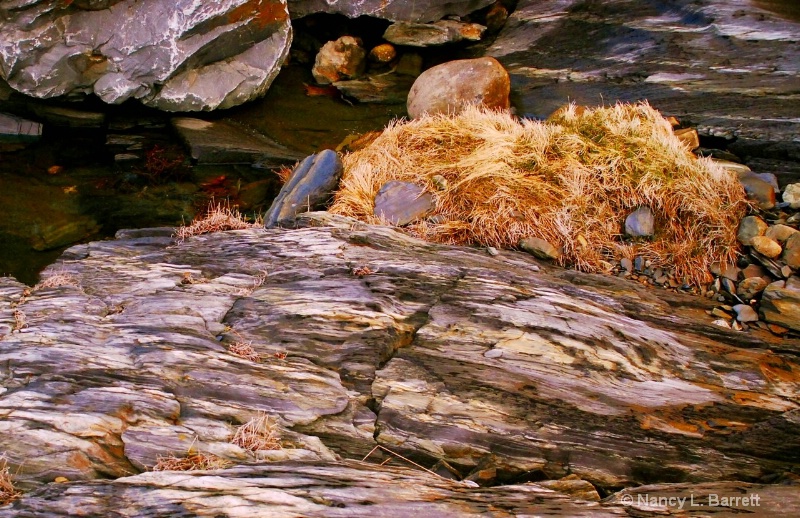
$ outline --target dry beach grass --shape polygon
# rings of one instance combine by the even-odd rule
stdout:
[[[268,414],[261,412],[258,415],[252,418],[246,423],[238,427],[231,440],[231,443],[235,444],[246,450],[253,452],[264,450],[277,450],[282,449],[277,421],[271,421]]]
[[[14,486],[9,469],[7,465],[7,459],[0,457],[0,506],[6,505],[20,498],[21,494]]]
[[[736,229],[748,207],[742,187],[734,176],[708,159],[694,157],[674,135],[670,124],[647,103],[585,109],[570,105],[545,122],[515,119],[511,114],[472,107],[455,116],[439,115],[394,122],[370,145],[344,157],[345,172],[331,211],[372,223],[382,223],[373,213],[375,195],[386,181],[401,180],[422,184],[437,195],[435,211],[442,223],[420,222],[408,226],[411,233],[431,241],[454,244],[476,244],[498,247],[515,247],[523,237],[536,236],[562,248],[561,263],[589,272],[610,271],[612,259],[642,255],[656,266],[673,266],[678,276],[696,284],[708,281],[708,264],[717,261],[730,265],[737,255]],[[621,236],[625,216],[643,204],[651,207],[657,221],[654,239],[627,243]],[[436,187],[433,176],[444,176],[447,185]]]
[[[181,242],[190,237],[208,233],[225,231],[230,230],[240,230],[263,225],[262,221],[249,222],[241,213],[240,211],[227,205],[212,202],[207,209],[206,214],[193,220],[189,225],[181,225],[176,231],[174,236],[177,241]]]

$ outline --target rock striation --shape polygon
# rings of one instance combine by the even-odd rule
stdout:
[[[118,104],[130,99],[138,99],[145,105],[169,111],[204,111],[235,106],[262,95],[274,79],[288,54],[291,41],[291,25],[285,0],[224,0],[211,3],[197,0],[139,1],[55,2],[36,0],[20,4],[5,2],[0,7],[0,74],[13,88],[30,96],[44,98],[93,93],[107,103]]]
[[[351,18],[356,18],[360,16],[370,16],[395,21],[417,22],[424,23],[437,21],[449,15],[462,16],[492,4],[495,0],[451,0],[444,2],[433,0],[418,0],[411,2],[404,0],[288,0],[289,9],[293,18],[298,18],[312,14],[319,13],[342,14]]]
[[[114,240],[73,246],[33,289],[8,278],[0,279],[0,452],[8,458],[17,486],[28,493],[0,516],[65,516],[84,506],[97,516],[121,502],[143,516],[161,513],[218,514],[221,505],[251,514],[269,502],[279,513],[315,516],[344,505],[343,515],[371,512],[363,502],[373,502],[389,516],[446,510],[460,502],[458,513],[493,513],[487,502],[530,513],[530,500],[567,515],[612,514],[626,503],[589,504],[526,484],[478,490],[473,484],[432,479],[422,473],[337,460],[365,458],[378,444],[426,466],[448,466],[449,476],[485,485],[578,477],[607,495],[629,486],[680,482],[737,485],[792,480],[784,475],[800,463],[797,339],[774,340],[769,333],[736,333],[703,321],[711,301],[669,293],[657,295],[622,279],[554,269],[522,253],[433,245],[389,229],[323,213],[301,214],[294,229],[253,229],[201,235],[176,244],[169,229],[124,230]],[[275,465],[249,465],[265,459],[230,442],[233,429],[262,411],[276,420],[284,448],[268,455]],[[164,455],[184,456],[190,450],[216,455],[239,467],[199,473],[145,473]],[[762,486],[775,494],[798,492],[790,486]],[[587,493],[580,481],[552,485]],[[238,356],[236,344],[250,346],[256,356]],[[791,513],[800,510],[796,497],[782,502]],[[337,480],[336,490],[322,480]],[[366,461],[381,462],[376,452]],[[72,483],[53,484],[61,476]]]

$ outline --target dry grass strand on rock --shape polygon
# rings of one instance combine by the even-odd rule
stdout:
[[[371,145],[344,157],[344,175],[330,211],[371,223],[381,223],[373,213],[375,195],[386,181],[399,180],[425,185],[436,197],[435,213],[443,223],[419,222],[406,227],[414,235],[435,242],[516,248],[521,238],[535,235],[564,250],[559,263],[590,272],[608,271],[612,260],[631,254],[642,255],[656,266],[674,266],[678,276],[697,284],[707,281],[709,263],[733,264],[737,252],[736,229],[747,208],[744,192],[736,177],[710,160],[693,156],[673,134],[670,123],[646,103],[586,109],[569,106],[546,122],[516,119],[509,114],[472,107],[455,116],[442,114],[392,123]],[[655,215],[657,232],[652,241],[625,243],[620,239],[626,215],[644,204],[650,207]],[[432,179],[438,174],[446,179],[446,187],[438,190]]]
[[[33,290],[34,292],[42,289],[62,287],[63,286],[71,286],[76,287],[80,286],[77,278],[72,274],[65,272],[58,272],[42,280],[34,286]]]
[[[174,236],[179,243],[190,237],[209,233],[233,230],[240,230],[259,226],[264,224],[258,217],[255,222],[250,222],[243,216],[239,210],[220,203],[215,204],[211,203],[204,217],[196,218],[190,225],[182,225],[176,231]]]
[[[225,469],[231,466],[231,462],[215,455],[190,451],[185,457],[177,457],[173,455],[163,456],[159,456],[156,465],[152,467],[152,471],[186,471],[209,470]]]
[[[7,463],[7,459],[3,457],[0,457],[0,506],[6,505],[20,498],[22,494],[14,486]]]
[[[277,421],[271,421],[269,415],[264,412],[260,412],[257,416],[252,418],[246,423],[237,428],[230,442],[239,446],[244,449],[253,452],[261,450],[277,450],[282,449]]]

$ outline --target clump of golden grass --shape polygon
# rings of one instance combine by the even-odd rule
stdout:
[[[25,313],[19,309],[15,309],[13,313],[14,322],[14,326],[12,329],[12,333],[21,331],[23,329],[28,327],[27,320]]]
[[[246,423],[238,427],[230,442],[239,446],[249,451],[254,452],[261,450],[277,450],[282,449],[277,421],[271,421],[268,415],[262,411],[256,416],[252,418]]]
[[[373,213],[375,195],[386,181],[401,180],[425,185],[437,195],[435,213],[443,223],[418,222],[409,226],[410,233],[431,241],[454,244],[477,244],[496,247],[516,247],[521,237],[536,236],[564,249],[559,263],[590,272],[609,271],[612,259],[639,254],[652,261],[654,266],[674,266],[677,275],[697,284],[708,281],[708,265],[713,262],[732,264],[737,252],[736,229],[747,208],[743,189],[733,175],[708,159],[694,157],[676,138],[668,121],[646,103],[585,109],[570,105],[545,122],[516,119],[509,114],[472,107],[456,115],[437,115],[393,123],[368,147],[343,157],[345,173],[330,211],[373,223],[382,223]],[[643,204],[649,206],[655,215],[657,230],[653,240],[625,243],[621,238],[625,216]],[[443,188],[434,184],[432,178],[439,174],[447,180]]]
[[[7,459],[4,458],[0,458],[0,506],[6,505],[20,498],[22,494],[14,487],[10,472],[7,463]]]
[[[250,222],[242,215],[240,211],[227,205],[212,202],[207,209],[206,214],[201,217],[197,218],[188,225],[181,225],[176,231],[174,236],[179,243],[190,237],[215,232],[246,229],[262,225],[263,223],[257,218],[255,222]]]
[[[152,467],[152,471],[185,471],[208,470],[224,469],[231,466],[231,462],[215,455],[192,451],[190,450],[185,457],[178,457],[174,455],[163,456],[159,456],[156,465]]]
[[[62,287],[63,286],[72,286],[76,287],[79,286],[78,279],[72,274],[64,272],[58,272],[41,281],[34,286],[33,291],[37,291],[42,289]]]

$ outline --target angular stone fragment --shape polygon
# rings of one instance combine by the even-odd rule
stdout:
[[[651,237],[654,233],[654,216],[650,208],[646,206],[641,206],[627,216],[625,222],[625,233],[632,237]]]
[[[519,248],[533,255],[538,258],[545,260],[558,260],[561,256],[561,251],[550,243],[543,239],[535,237],[527,237],[519,241]]]
[[[24,119],[10,114],[0,113],[0,142],[6,142],[10,141],[21,142],[33,142],[37,140],[41,137],[42,129],[42,124]]]
[[[732,307],[736,313],[736,317],[739,322],[743,323],[754,322],[758,321],[758,315],[754,309],[750,305],[744,304],[738,304]]]
[[[397,22],[389,26],[383,34],[383,38],[392,43],[405,46],[422,47],[436,46],[466,40],[479,41],[487,28],[478,24],[461,22],[453,20],[441,20],[431,24],[425,24],[401,22]]]
[[[264,219],[266,228],[273,227],[294,219],[298,214],[319,208],[329,200],[337,187],[343,171],[342,163],[338,154],[331,150],[324,150],[305,159],[297,166],[273,202]]]
[[[674,134],[686,147],[689,150],[693,150],[699,147],[700,145],[699,137],[696,129],[692,128],[685,128],[683,129],[675,130]]]
[[[748,301],[752,299],[762,292],[766,288],[769,283],[768,281],[761,277],[751,277],[743,280],[737,288],[737,295],[744,301]]]
[[[493,58],[478,58],[474,59],[451,61],[426,70],[415,81],[409,93],[407,106],[410,118],[418,118],[424,113],[434,114],[441,113],[459,113],[466,105],[478,103],[493,109],[509,109],[510,80],[508,74],[501,64]]]
[[[782,280],[771,283],[764,291],[762,296],[760,310],[763,317],[767,322],[780,325],[800,332],[800,277],[795,275],[784,281]]]
[[[329,84],[339,81],[357,78],[363,74],[366,63],[366,51],[358,40],[351,36],[342,36],[336,40],[327,42],[320,50],[316,57],[312,73],[318,84]]]
[[[374,215],[393,225],[402,226],[421,218],[435,208],[435,202],[432,194],[426,191],[424,187],[409,182],[397,181],[389,181],[382,186],[375,198]]]

